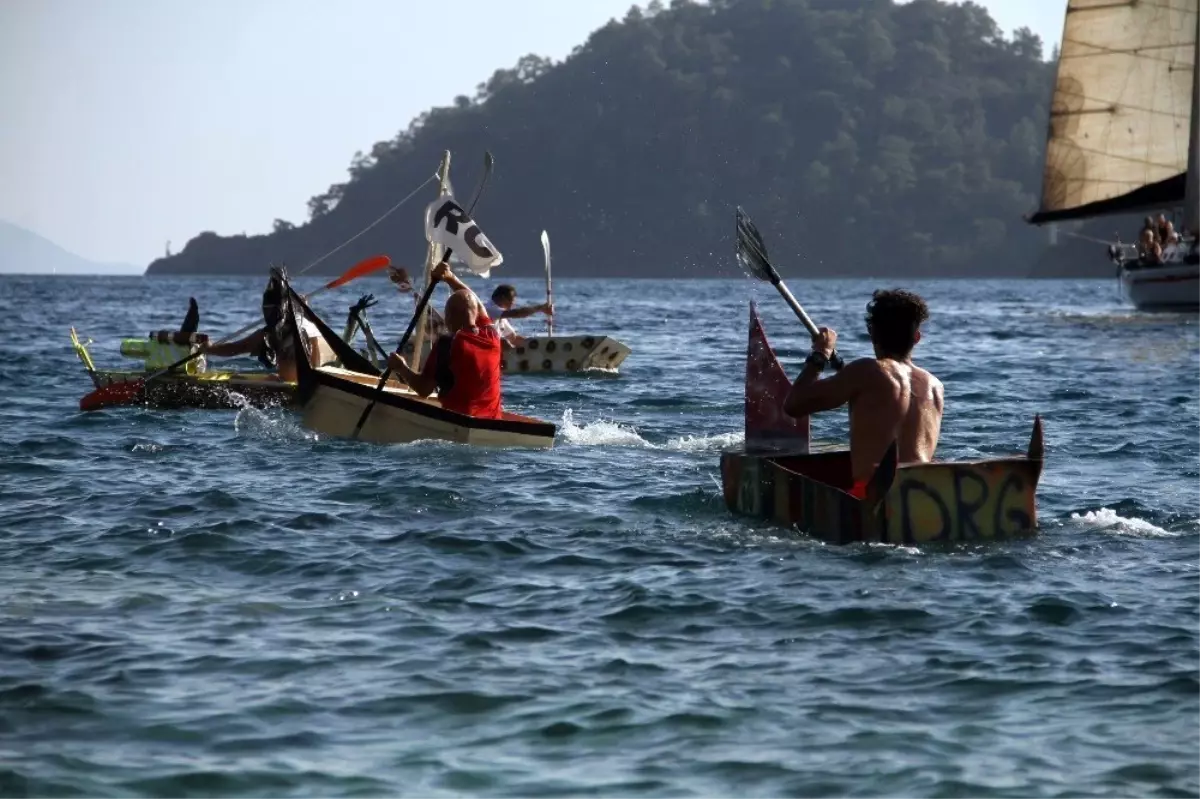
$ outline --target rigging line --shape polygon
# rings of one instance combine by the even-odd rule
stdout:
[[[437,179],[437,174],[431,176],[410,193],[386,211],[378,218],[356,234],[303,268],[295,276],[300,276],[339,251],[369,231],[393,213],[423,189],[431,182]]]

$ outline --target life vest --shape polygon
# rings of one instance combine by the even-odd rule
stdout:
[[[435,344],[431,357],[441,405],[448,410],[480,418],[499,418],[501,414],[501,341],[493,326],[485,325],[476,332],[461,330],[452,336],[441,336]]]

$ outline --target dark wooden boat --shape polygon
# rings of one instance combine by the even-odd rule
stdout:
[[[755,308],[752,303],[745,384],[745,443],[721,453],[721,472],[725,503],[731,511],[791,526],[829,543],[882,542],[894,544],[975,541],[1031,534],[1037,529],[1036,491],[1042,469],[1044,448],[1041,418],[1035,417],[1027,453],[1007,458],[962,462],[899,463],[894,443],[868,485],[865,500],[850,495],[852,480],[849,450],[811,452],[808,419],[793,420],[781,411],[790,383],[769,344]]]

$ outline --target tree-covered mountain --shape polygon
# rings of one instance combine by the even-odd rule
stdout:
[[[556,275],[712,276],[733,273],[734,206],[742,204],[762,229],[773,258],[791,275],[1028,275],[1046,247],[1047,235],[1021,219],[1036,207],[1053,71],[1038,37],[1025,28],[1006,38],[983,7],[970,2],[866,0],[672,0],[667,8],[656,0],[597,30],[559,64],[531,54],[479,85],[477,93],[421,115],[393,138],[354,156],[347,179],[310,199],[311,219],[297,226],[279,219],[269,235],[224,237],[202,232],[179,254],[153,262],[151,273],[263,273],[269,262],[305,265],[358,232],[432,174],[444,149],[453,151],[452,179],[463,195],[475,183],[485,148],[495,154],[497,169],[475,216],[505,256],[505,274],[533,274],[542,268],[538,232],[548,228],[554,243]],[[416,200],[321,266],[328,274],[376,251],[411,265],[424,251],[420,208],[435,194],[431,185]]]

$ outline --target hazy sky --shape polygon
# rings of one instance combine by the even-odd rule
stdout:
[[[168,239],[176,252],[196,233],[211,229],[223,234],[264,232],[276,217],[304,222],[308,199],[344,178],[353,153],[392,137],[425,108],[446,104],[529,52],[560,60],[610,17],[623,17],[632,0],[456,0],[452,3],[411,0],[109,0],[0,0],[0,218],[24,226],[89,259],[145,264],[162,253]],[[1047,52],[1060,36],[1065,0],[983,0],[1005,33],[1025,24],[1043,37]]]

